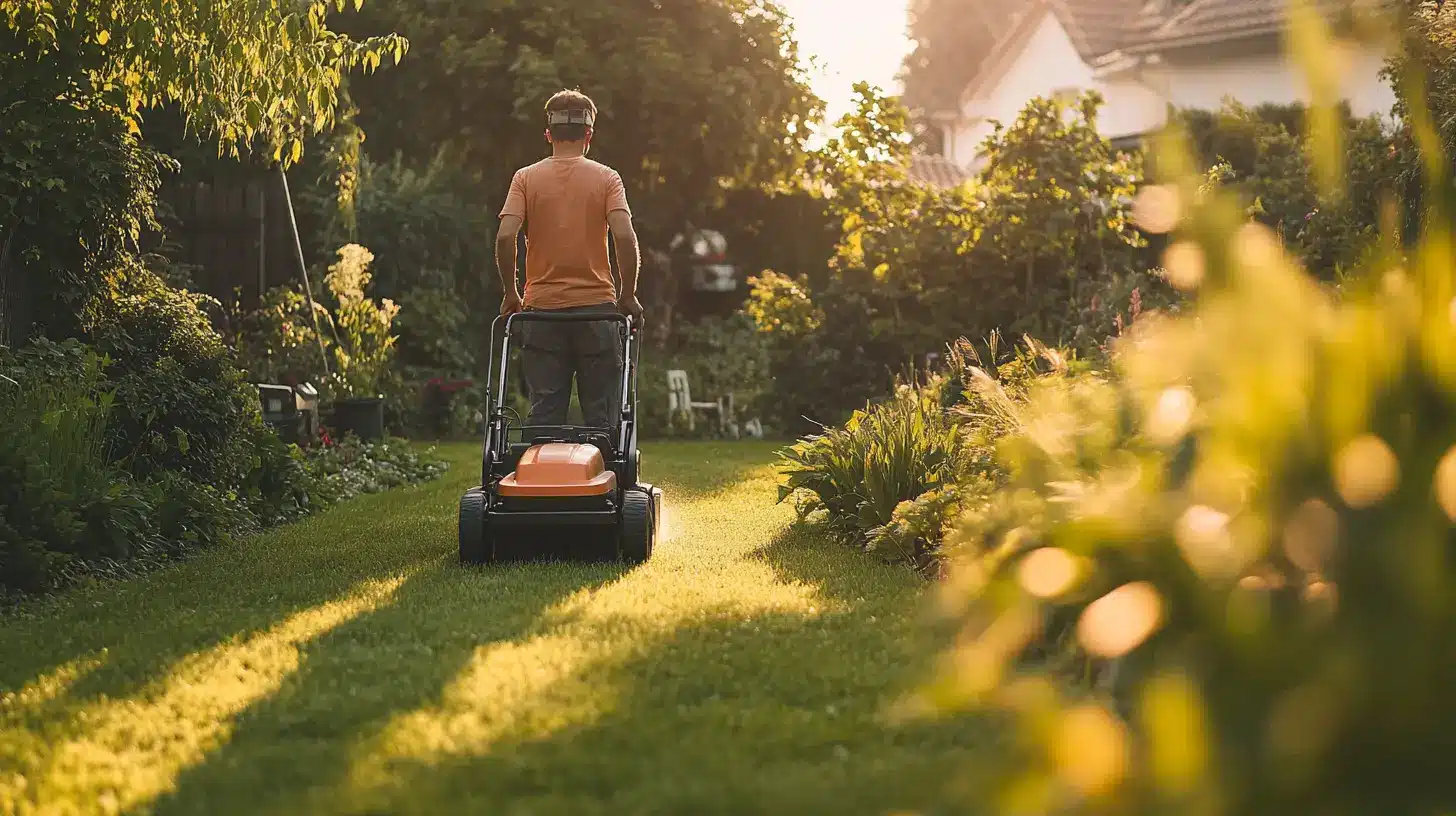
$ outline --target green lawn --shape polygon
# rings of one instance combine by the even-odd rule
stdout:
[[[968,722],[898,728],[884,724],[883,709],[917,674],[924,591],[915,577],[790,529],[790,511],[775,506],[769,445],[678,443],[649,446],[643,472],[667,489],[666,538],[644,567],[541,565],[466,569],[455,563],[455,504],[478,459],[473,446],[450,447],[453,475],[424,487],[366,497],[309,520],[130,583],[84,590],[0,621],[0,813],[428,813],[537,814],[934,812],[948,779],[964,786],[984,731]]]

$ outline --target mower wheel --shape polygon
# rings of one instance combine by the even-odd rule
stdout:
[[[495,559],[494,547],[489,534],[487,513],[488,501],[484,488],[476,487],[467,491],[461,498],[459,509],[459,558],[462,563],[475,565],[493,563]]]
[[[639,484],[638,489],[651,497],[652,523],[654,542],[657,535],[661,535],[662,525],[661,519],[662,511],[663,493],[662,489],[650,484]]]
[[[651,495],[637,488],[628,488],[623,494],[619,535],[619,545],[622,558],[629,564],[636,565],[644,563],[651,558],[655,533]]]

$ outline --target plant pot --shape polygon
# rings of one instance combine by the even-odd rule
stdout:
[[[364,441],[375,441],[383,438],[385,434],[384,411],[384,399],[380,397],[358,397],[337,400],[334,407],[334,426],[340,434],[351,433]]]

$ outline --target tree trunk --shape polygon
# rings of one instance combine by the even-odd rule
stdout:
[[[26,341],[27,328],[23,310],[23,296],[21,290],[22,277],[18,269],[11,266],[11,246],[16,229],[5,230],[3,241],[0,241],[0,346],[9,346],[20,345]]]

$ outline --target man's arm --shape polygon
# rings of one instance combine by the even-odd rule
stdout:
[[[640,320],[642,316],[642,308],[637,299],[637,286],[641,263],[640,246],[629,211],[621,208],[608,213],[607,219],[614,241],[622,287],[619,294],[618,305],[622,312]]]
[[[516,276],[518,236],[524,219],[516,215],[504,215],[501,219],[495,243],[495,256],[503,293],[501,313],[506,314],[520,311],[522,307]]]

